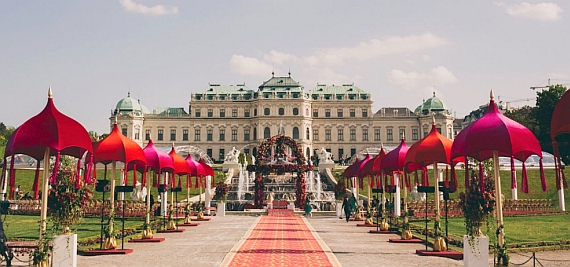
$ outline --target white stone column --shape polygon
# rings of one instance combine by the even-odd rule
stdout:
[[[358,189],[357,177],[351,177],[352,188],[351,189],[353,195],[357,200],[358,198],[358,192],[357,187]]]
[[[211,205],[211,181],[212,177],[210,176],[206,176],[205,183],[206,183],[205,190],[205,214],[210,215],[210,211],[209,209]]]
[[[9,176],[8,168],[7,168],[2,171],[6,174],[4,176],[5,178],[3,182],[3,186],[1,190],[1,193],[0,200],[5,201],[7,199],[6,196],[8,176]],[[40,186],[39,184],[38,186]]]
[[[558,190],[559,202],[559,206],[561,211],[565,211],[565,197],[564,190],[563,179],[561,178],[560,180],[560,190]],[[563,169],[559,168],[560,176],[560,177],[562,177],[562,175]]]
[[[516,170],[513,174],[515,179],[515,183],[513,184],[514,188],[512,188],[512,200],[518,200],[518,193],[516,179]]]
[[[401,216],[401,208],[400,189],[400,174],[394,173],[394,183],[396,191],[394,196],[394,200],[392,204],[393,204],[394,208],[394,216]]]
[[[165,173],[160,175],[159,180],[160,185],[165,184],[166,186],[165,190],[161,194],[161,198],[160,205],[161,203],[160,210],[160,214],[163,216],[168,216],[168,211],[167,207],[168,203],[168,190],[166,190],[168,187],[168,182],[170,174],[171,173]]]
[[[53,242],[53,255],[52,266],[65,267],[77,267],[77,234],[64,234],[55,236]]]
[[[463,241],[464,248],[464,252],[463,267],[478,267],[489,266],[489,241],[488,237],[484,236],[478,237],[470,237],[464,234],[464,243]]]

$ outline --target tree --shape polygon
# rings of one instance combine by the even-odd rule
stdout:
[[[537,92],[536,107],[534,114],[534,117],[537,123],[538,128],[538,132],[537,137],[541,145],[548,143],[550,145],[551,141],[550,136],[550,132],[551,120],[553,113],[555,107],[558,102],[567,89],[565,86],[559,85],[549,86],[548,90],[539,91]]]
[[[538,134],[538,125],[536,120],[534,116],[536,107],[531,107],[527,105],[520,108],[511,110],[504,113],[504,115],[513,120],[516,121],[526,127],[537,136]]]

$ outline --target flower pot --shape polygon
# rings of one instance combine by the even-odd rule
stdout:
[[[368,218],[365,220],[365,224],[368,225],[373,225],[373,219],[372,218]]]
[[[386,221],[387,220],[383,219],[380,224],[379,226],[379,230],[382,231],[388,231],[390,226],[389,225]]]
[[[168,230],[172,230],[176,229],[176,225],[174,221],[175,220],[169,220],[167,228]]]
[[[191,224],[192,222],[190,215],[189,214],[185,216],[184,224]]]
[[[409,240],[413,238],[413,236],[410,230],[408,229],[406,230],[402,230],[401,237],[402,240]]]
[[[115,237],[109,237],[107,238],[106,238],[104,243],[103,244],[103,249],[108,250],[116,249],[117,246]]]
[[[482,229],[485,222],[484,223],[484,219],[483,221],[475,222],[472,226],[472,236],[477,237],[479,237],[484,236],[484,235],[481,229]]]
[[[445,241],[442,237],[436,237],[434,241],[433,248],[434,251],[446,251],[447,249]]]
[[[150,227],[147,227],[142,233],[142,237],[140,238],[145,239],[152,239],[153,237],[153,233]]]
[[[222,201],[218,203],[217,207],[216,216],[225,216],[225,201]]]

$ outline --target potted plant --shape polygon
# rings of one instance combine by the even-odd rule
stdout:
[[[401,221],[403,221],[401,225],[401,239],[404,240],[408,240],[413,238],[413,236],[410,229],[410,225],[409,221],[408,214],[407,212],[404,212],[402,216],[401,216],[403,220]]]
[[[481,190],[481,184],[480,180],[475,173],[472,173],[470,177],[470,182],[464,193],[462,191],[459,196],[460,199],[459,204],[463,212],[466,234],[468,238],[468,243],[472,251],[475,252],[477,243],[474,238],[484,236],[482,231],[483,225],[486,225],[488,230],[489,228],[491,215],[494,213],[496,199],[495,192],[495,185],[492,177],[484,177],[485,185],[484,191]]]
[[[192,207],[190,203],[187,203],[184,210],[185,214],[185,217],[184,224],[190,224],[192,223],[191,216]]]
[[[84,215],[84,208],[87,204],[88,200],[92,198],[92,193],[83,181],[77,176],[72,159],[68,156],[62,156],[58,169],[57,177],[49,190],[48,199],[48,221],[52,223],[56,229],[60,230],[62,234],[67,234],[71,233],[70,227],[80,222]]]
[[[440,224],[440,216],[439,212],[436,212],[436,216],[434,222],[434,234],[435,238],[433,246],[433,250],[436,251],[445,251],[447,250],[447,246],[445,240],[444,240]]]
[[[218,200],[218,212],[220,216],[225,216],[225,204],[229,190],[228,185],[224,182],[226,181],[221,181],[217,183],[215,191],[215,199]]]
[[[114,220],[115,216],[114,209],[112,206],[109,212],[109,216],[107,225],[104,228],[104,234],[105,240],[102,247],[107,250],[111,250],[116,248],[117,247],[116,240],[116,231],[114,228]]]
[[[168,210],[168,223],[167,228],[168,230],[172,230],[176,229],[176,225],[174,219],[173,220],[174,208],[171,204]]]

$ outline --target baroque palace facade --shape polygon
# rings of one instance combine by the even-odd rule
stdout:
[[[201,93],[192,93],[188,111],[181,107],[158,108],[151,111],[129,95],[118,102],[115,109],[111,111],[111,126],[116,120],[123,134],[143,146],[152,138],[155,145],[164,147],[189,145],[197,147],[215,161],[222,161],[227,153],[234,147],[243,153],[256,155],[258,145],[265,139],[277,134],[280,130],[297,141],[307,156],[314,156],[316,151],[323,147],[332,154],[335,160],[343,156],[350,156],[372,147],[378,148],[382,142],[387,147],[396,147],[404,135],[409,146],[428,134],[431,129],[432,117],[435,117],[436,125],[441,134],[450,139],[454,138],[454,119],[444,103],[434,95],[426,100],[413,111],[404,107],[385,107],[373,113],[371,95],[353,84],[331,85],[318,84],[315,88],[308,90],[291,78],[289,73],[288,77],[273,77],[259,86],[258,90],[253,90],[242,84],[225,86],[217,84],[209,84]]]

